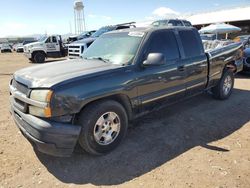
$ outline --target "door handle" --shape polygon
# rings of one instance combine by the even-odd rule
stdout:
[[[185,66],[183,64],[182,66],[178,66],[177,69],[179,71],[184,71],[185,70]]]

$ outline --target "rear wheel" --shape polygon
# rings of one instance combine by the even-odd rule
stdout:
[[[37,52],[36,54],[35,52],[34,58],[34,62],[37,63],[44,63],[45,59],[45,54],[41,52]]]
[[[215,98],[218,99],[222,100],[226,99],[231,95],[234,84],[234,76],[232,71],[228,70],[226,70],[223,74],[218,84],[213,89],[212,87],[212,92]]]
[[[110,101],[103,101],[94,103],[84,109],[80,114],[79,121],[78,123],[82,125],[82,129],[81,133],[79,137],[79,142],[82,148],[89,153],[97,155],[104,154],[116,148],[123,139],[125,137],[128,125],[128,120],[126,112],[122,105],[115,101],[108,100]]]

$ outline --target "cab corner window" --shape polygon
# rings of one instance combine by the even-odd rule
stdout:
[[[193,57],[195,57],[201,55],[202,51],[201,49],[201,45],[197,39],[195,32],[192,30],[182,30],[184,31],[179,31],[179,35],[181,39],[182,45],[184,49],[184,51],[186,58]]]

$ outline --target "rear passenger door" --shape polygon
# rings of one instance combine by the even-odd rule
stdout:
[[[181,65],[178,70],[182,70],[186,74],[186,78],[185,80],[187,92],[185,93],[188,95],[192,95],[200,92],[203,91],[206,86],[207,80],[208,71],[208,67],[207,58],[204,52],[202,44],[198,34],[197,30],[193,29],[180,29],[179,32],[179,39],[181,50],[182,56]]]
[[[144,61],[149,53],[162,53],[166,59],[166,63],[162,65],[154,66],[143,67],[142,65],[141,71],[137,73],[139,77],[138,78],[138,93],[141,102],[144,106],[149,107],[160,107],[163,103],[172,102],[183,97],[185,93],[185,72],[179,71],[178,69],[180,58],[180,54],[176,37],[174,30],[167,30],[163,30],[152,33],[145,48],[147,49],[144,56],[145,56]]]

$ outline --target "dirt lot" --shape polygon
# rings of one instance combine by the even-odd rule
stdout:
[[[26,66],[37,66],[28,62],[22,54],[11,53],[13,54],[0,54],[0,127],[0,187],[73,187],[77,185],[84,187],[106,186],[111,185],[117,187],[228,187],[250,187],[250,75],[243,75],[237,76],[234,90],[230,99],[225,101],[214,100],[209,94],[204,94],[146,116],[134,122],[134,126],[129,129],[126,139],[115,151],[107,155],[99,157],[90,156],[77,150],[71,158],[57,158],[44,155],[34,151],[32,147],[15,126],[9,113],[8,90],[8,83],[14,71]]]

